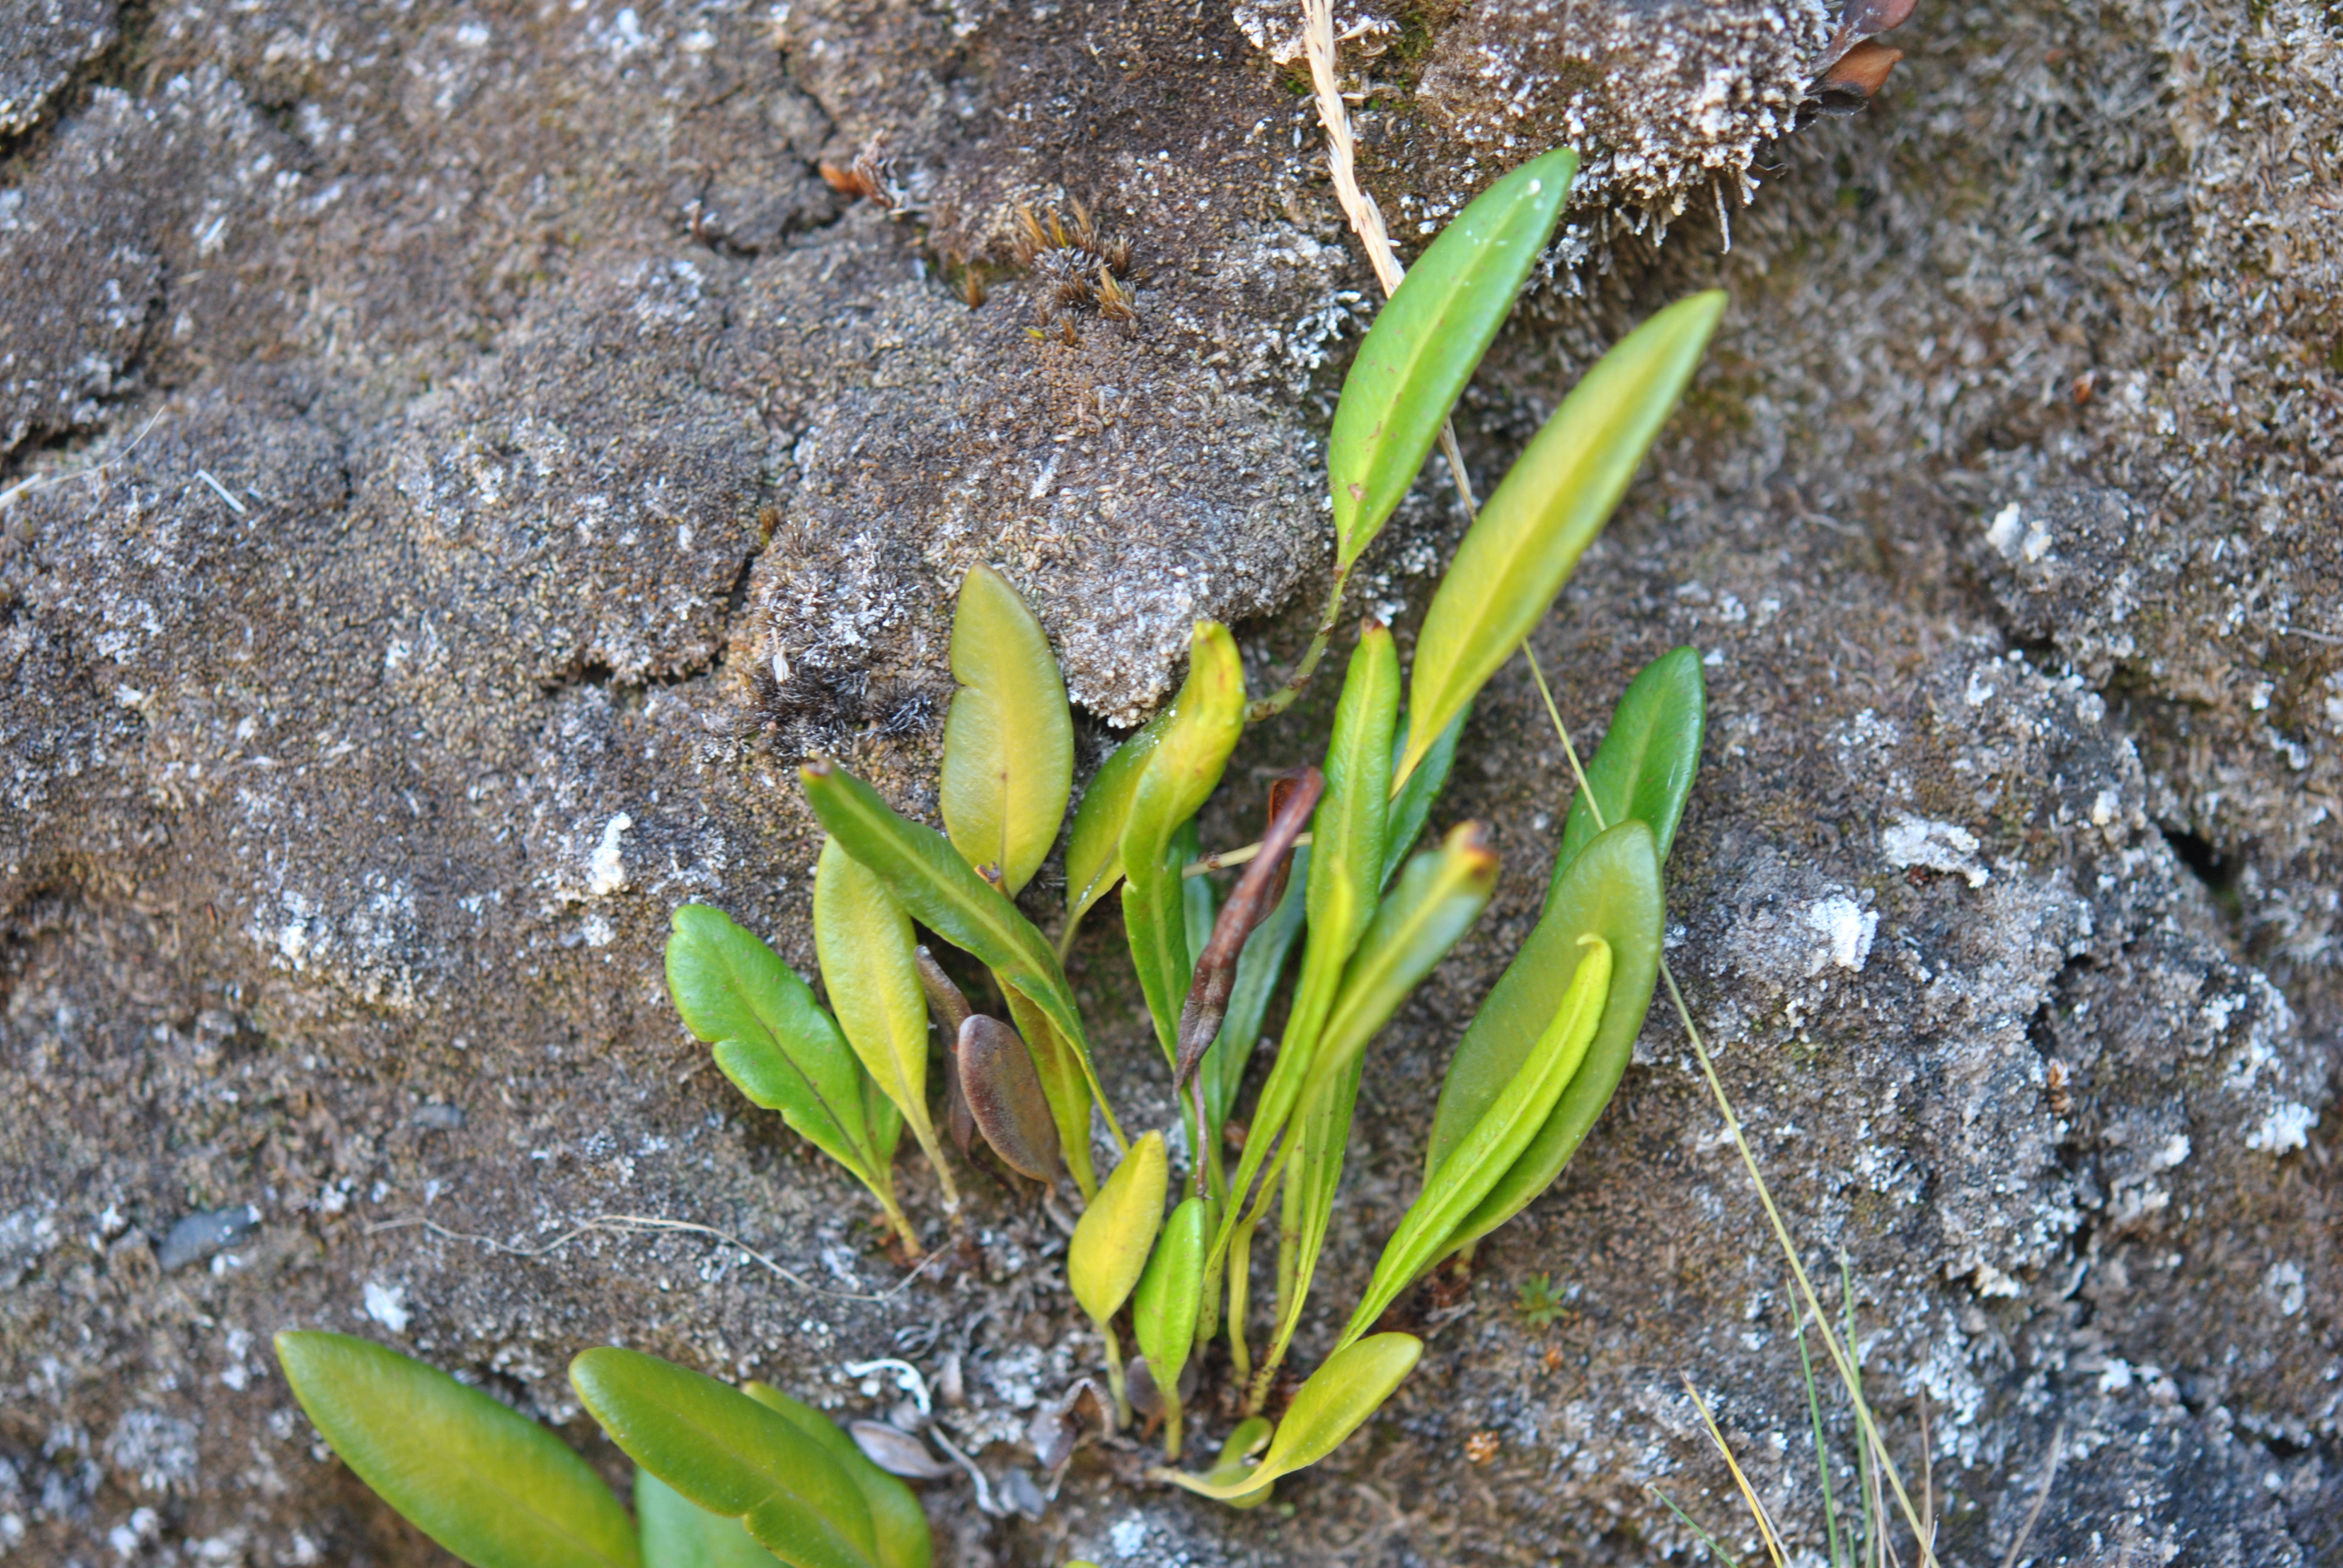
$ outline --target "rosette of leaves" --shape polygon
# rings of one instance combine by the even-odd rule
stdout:
[[[1336,1201],[1352,1117],[1374,1038],[1486,907],[1499,860],[1479,824],[1455,823],[1419,850],[1478,693],[1549,611],[1683,394],[1723,308],[1714,292],[1670,306],[1630,334],[1583,376],[1488,498],[1434,593],[1407,661],[1388,628],[1362,625],[1320,759],[1272,785],[1261,844],[1198,864],[1196,825],[1248,720],[1277,711],[1286,694],[1248,707],[1244,665],[1226,628],[1200,620],[1175,699],[1101,766],[1066,822],[1073,747],[1064,687],[1040,619],[1003,577],[980,564],[963,580],[950,648],[956,681],[938,798],[942,831],[901,811],[831,759],[809,761],[799,778],[827,838],[817,881],[816,937],[834,1020],[767,950],[711,910],[680,912],[669,961],[679,1009],[739,1085],[856,1171],[904,1231],[888,1161],[905,1124],[954,1192],[927,1100],[930,1015],[940,1027],[955,1137],[983,1138],[1019,1177],[1053,1180],[1060,1158],[1087,1203],[1068,1251],[1067,1278],[1104,1345],[1118,1416],[1127,1418],[1121,1348],[1126,1322],[1149,1358],[1173,1454],[1183,1441],[1179,1372],[1222,1333],[1254,1415],[1300,1322]],[[1697,763],[1702,714],[1697,658],[1680,651],[1645,670],[1624,697],[1567,822],[1541,922],[1465,1030],[1431,1120],[1423,1183],[1337,1344],[1274,1429],[1252,1430],[1187,1486],[1242,1504],[1332,1449],[1403,1381],[1422,1346],[1373,1326],[1412,1282],[1498,1226],[1551,1185],[1614,1092],[1652,994],[1662,922],[1661,869]],[[1575,160],[1566,150],[1533,160],[1484,192],[1430,247],[1375,321],[1345,384],[1328,451],[1339,586],[1403,497],[1557,223]],[[1107,1101],[1064,960],[1080,923],[1111,894],[1180,1124],[1131,1139]],[[1273,1203],[1279,1210],[1276,1310],[1267,1354],[1256,1368],[1248,1344],[1252,1240]],[[1053,942],[1018,898],[1066,827],[1064,910]],[[998,1004],[974,1008],[921,949],[921,934],[985,974]],[[1275,1060],[1245,1107],[1248,1060],[1293,970]],[[1092,1167],[1093,1115],[1117,1154],[1103,1186]],[[1224,901],[1200,871],[1251,859]],[[1242,1115],[1232,1169],[1224,1162],[1225,1132]]]

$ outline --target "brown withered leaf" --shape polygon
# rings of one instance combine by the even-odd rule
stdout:
[[[1248,935],[1272,910],[1284,881],[1293,842],[1307,824],[1324,789],[1324,776],[1312,767],[1272,783],[1272,819],[1257,855],[1249,864],[1216,920],[1210,938],[1194,962],[1192,984],[1181,1018],[1174,1088],[1187,1085],[1218,1032],[1227,1010],[1240,957]]]
[[[972,1011],[963,994],[923,944],[916,948],[915,965],[932,1020],[941,1030],[952,1067],[947,1074],[946,1125],[949,1135],[964,1158],[970,1155],[976,1130],[961,1085],[957,1065],[958,1037],[960,1028]]]
[[[970,1014],[960,1027],[957,1053],[957,1079],[976,1127],[990,1146],[1017,1172],[1045,1183],[1054,1180],[1061,1152],[1058,1131],[1025,1042],[1012,1027],[983,1014]]]
[[[1840,117],[1860,112],[1885,84],[1894,65],[1903,58],[1903,51],[1871,40],[1856,44],[1827,71],[1813,91],[1813,101],[1818,113]]]
[[[916,1480],[939,1479],[955,1473],[952,1468],[934,1457],[919,1439],[889,1424],[864,1420],[850,1422],[847,1431],[860,1451],[881,1469],[896,1476]]]
[[[1086,1377],[1076,1381],[1059,1399],[1041,1404],[1029,1425],[1027,1437],[1041,1467],[1055,1475],[1070,1462],[1079,1442],[1085,1423],[1103,1432],[1106,1425],[1105,1407],[1093,1381]]]

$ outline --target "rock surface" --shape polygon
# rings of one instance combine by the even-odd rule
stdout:
[[[1414,1303],[1432,1349],[1383,1421],[1264,1510],[1237,1515],[1139,1484],[1136,1452],[1085,1449],[1052,1502],[1026,1447],[1032,1415],[1091,1364],[1047,1217],[986,1191],[972,1251],[912,1278],[872,1248],[859,1192],[718,1077],[665,1003],[658,958],[676,903],[718,901],[809,971],[813,829],[789,769],[820,749],[930,812],[951,586],[980,557],[1031,595],[1086,710],[1085,761],[1168,691],[1192,616],[1239,620],[1257,685],[1295,653],[1326,568],[1315,446],[1373,288],[1332,206],[1274,11],[1091,4],[514,6],[156,3],[0,6],[0,1552],[30,1563],[442,1561],[317,1448],[266,1353],[282,1326],[362,1331],[436,1360],[556,1423],[621,1479],[560,1376],[576,1349],[617,1340],[790,1387],[848,1417],[909,1420],[901,1362],[989,1479],[924,1485],[946,1563],[1660,1563],[1694,1552],[1656,1485],[1750,1561],[1763,1554],[1681,1381],[1694,1379],[1806,1562],[1825,1540],[1782,1261],[1680,1029],[1657,1010],[1617,1101],[1556,1191],[1490,1242],[1462,1300]],[[2173,0],[1920,11],[1895,36],[1908,58],[1865,116],[1791,128],[1831,18],[1815,5],[1482,3],[1351,14],[1363,165],[1404,243],[1521,155],[1583,135],[1590,170],[1571,233],[1468,397],[1460,431],[1483,488],[1599,349],[1658,303],[1715,282],[1734,298],[1718,346],[1652,465],[1536,641],[1584,747],[1639,663],[1681,642],[1708,660],[1706,769],[1673,863],[1673,960],[1808,1265],[1835,1311],[1843,1249],[1872,1400],[1908,1474],[1926,1433],[1951,1564],[2022,1562],[2313,1565],[2343,1550],[2343,1284],[2333,1094],[2343,789],[2343,536],[2338,536],[2338,57],[2324,12],[2286,0],[2245,14]],[[1496,904],[1377,1046],[1321,1299],[1354,1292],[1415,1181],[1425,1109],[1459,1026],[1527,930],[1566,804],[1566,768],[1518,665],[1484,696],[1441,819],[1483,819],[1509,866]],[[1111,920],[1074,956],[1125,1108],[1164,1110]],[[1363,601],[1408,625],[1463,525],[1428,479],[1370,563]],[[1247,741],[1207,839],[1249,837],[1260,775],[1309,755],[1332,700],[1330,683]],[[1059,286],[1127,248],[1133,322]],[[1824,1387],[1838,1497],[1854,1486],[1846,1402]],[[1047,264],[1014,265],[1021,206],[1058,226]],[[935,1192],[906,1158],[913,1211],[937,1223]]]

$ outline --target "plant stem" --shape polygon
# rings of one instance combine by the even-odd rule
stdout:
[[[866,1185],[880,1202],[886,1219],[902,1243],[909,1257],[915,1261],[922,1257],[922,1249],[917,1232],[892,1192],[890,1181],[883,1190],[877,1182],[866,1181]]]
[[[1252,1374],[1252,1361],[1247,1336],[1246,1321],[1249,1310],[1250,1255],[1252,1234],[1251,1228],[1242,1224],[1232,1237],[1225,1256],[1228,1299],[1228,1336],[1233,1378],[1241,1385],[1249,1383]]]
[[[1250,705],[1246,710],[1247,722],[1256,722],[1273,717],[1291,706],[1309,682],[1327,649],[1339,623],[1342,598],[1351,567],[1340,565],[1335,571],[1329,597],[1317,628],[1292,676],[1283,687]]]
[[[1262,844],[1257,840],[1242,847],[1205,856],[1182,867],[1182,879],[1192,878],[1213,871],[1248,863],[1257,858]],[[1309,845],[1313,841],[1313,835],[1304,831],[1292,839],[1292,847],[1298,848]]]
[[[1664,952],[1658,969],[1702,1072],[1723,1114],[1728,1136],[1741,1157],[1807,1309],[1820,1325],[1829,1322],[1765,1181]],[[1939,1568],[1929,1533],[1882,1441],[1848,1352],[1831,1332],[1823,1336],[1833,1362],[1849,1393],[1864,1439],[1875,1452],[1881,1475],[1887,1483],[1916,1539],[1920,1568]],[[1599,832],[1608,827],[1534,650],[1525,638],[1522,647],[1559,737],[1579,791],[1586,802]]]
[[[1803,1382],[1806,1395],[1816,1457],[1825,1524],[1829,1568],[1843,1568],[1840,1543],[1839,1523],[1833,1494],[1829,1456],[1825,1444],[1811,1359],[1804,1334],[1804,1315],[1802,1312],[1794,1332],[1800,1352]]]
[[[1125,1367],[1120,1350],[1119,1341],[1111,1321],[1093,1320],[1102,1337],[1111,1400],[1110,1417],[1110,1432],[1118,1432],[1132,1419],[1128,1399]]]

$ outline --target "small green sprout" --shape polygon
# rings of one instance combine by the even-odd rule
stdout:
[[[1517,1286],[1514,1313],[1526,1326],[1536,1329],[1549,1328],[1566,1314],[1566,1306],[1562,1293],[1554,1287],[1551,1272],[1540,1272],[1523,1281]]]

